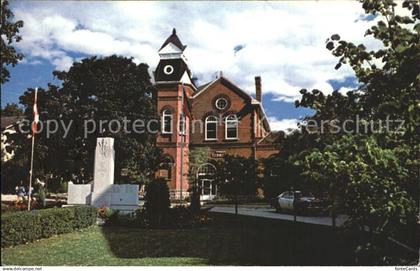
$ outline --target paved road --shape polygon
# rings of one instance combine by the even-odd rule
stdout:
[[[292,214],[278,213],[272,208],[259,208],[239,207],[237,212],[241,215],[260,217],[274,219],[293,221],[294,217]],[[321,225],[332,226],[332,221],[331,217],[325,216],[297,216],[297,222],[301,222],[304,223]],[[209,211],[212,212],[227,213],[234,214],[235,210],[234,206],[215,206]],[[343,215],[339,215],[336,220],[336,225],[339,226],[343,225],[348,216]]]

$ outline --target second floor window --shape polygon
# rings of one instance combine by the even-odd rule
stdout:
[[[237,115],[230,115],[226,117],[225,122],[225,139],[238,139],[238,120],[236,116]]]
[[[184,114],[180,114],[179,123],[179,131],[180,135],[185,135],[186,133],[186,118]]]
[[[173,118],[172,111],[169,109],[165,109],[162,113],[162,133],[165,134],[171,134],[172,132],[172,122]]]
[[[218,121],[216,117],[214,116],[208,116],[205,120],[205,140],[217,140],[217,127]]]

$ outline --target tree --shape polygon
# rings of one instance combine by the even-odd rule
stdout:
[[[237,156],[227,155],[224,160],[219,163],[218,170],[216,178],[219,185],[221,194],[223,194],[229,197],[241,195],[248,196],[255,196],[257,191],[258,184],[257,171],[258,163],[253,157],[247,158],[241,156]]]
[[[23,20],[13,21],[14,15],[12,11],[10,10],[8,0],[1,0],[1,58],[2,66],[0,78],[0,83],[2,84],[8,81],[10,77],[10,74],[8,68],[9,64],[14,67],[23,57],[22,54],[17,52],[12,43],[17,43],[22,39],[19,33],[19,29],[24,26]]]
[[[40,112],[40,118],[46,128],[46,121],[57,120],[59,125],[55,133],[47,134],[46,130],[36,135],[35,154],[35,164],[36,174],[48,175],[52,174],[56,179],[71,180],[77,183],[85,183],[93,179],[94,154],[96,145],[96,138],[109,136],[115,138],[115,170],[116,182],[131,183],[143,183],[152,178],[160,161],[161,151],[155,147],[155,134],[141,129],[134,130],[133,126],[136,120],[143,121],[145,127],[149,120],[156,120],[155,106],[152,97],[153,89],[150,82],[147,64],[135,64],[132,59],[116,56],[101,58],[93,57],[74,63],[68,72],[54,72],[55,76],[62,81],[62,86],[49,85],[47,89],[38,89],[38,108]],[[30,143],[25,133],[18,132],[10,137],[14,143],[16,158],[26,157],[30,149]],[[33,90],[29,89],[20,98],[20,102],[25,109],[25,116],[32,120]],[[111,126],[110,122],[115,124],[120,123],[122,127]],[[63,123],[68,129],[68,133],[62,127]]]
[[[366,230],[372,234],[377,234],[384,239],[390,236],[399,240],[404,240],[408,244],[417,244],[410,239],[416,236],[416,207],[415,200],[410,197],[408,192],[401,183],[405,183],[409,173],[402,163],[396,149],[380,147],[374,136],[347,135],[321,151],[313,150],[301,160],[297,160],[297,163],[301,163],[304,169],[302,174],[318,183],[328,191],[332,211],[339,210],[349,215],[345,225],[347,229],[356,230],[362,232]],[[370,253],[373,246],[380,251],[377,258],[370,258],[368,263],[393,263],[400,262],[396,255],[392,255],[382,247],[365,239],[366,243],[359,244],[357,251],[360,255],[365,252]]]
[[[191,203],[191,209],[196,213],[200,208],[200,191],[197,176],[198,171],[201,166],[208,162],[210,150],[208,147],[199,147],[201,148],[196,148],[189,151],[189,169],[188,176],[191,195],[190,199]]]
[[[292,187],[298,190],[303,188],[302,182],[302,178],[299,174],[296,164],[295,166],[287,157],[277,156],[273,156],[275,157],[268,158],[264,160],[264,178],[263,182],[264,186],[264,195],[266,199],[271,199],[277,197],[281,193],[288,190]],[[305,191],[309,190],[305,185]]]
[[[163,225],[164,220],[168,214],[170,206],[170,197],[169,188],[165,179],[157,179],[146,184],[145,206],[146,214],[150,224],[150,226],[154,227],[158,227]]]
[[[2,109],[1,110],[1,116],[19,116],[23,115],[23,111],[17,104],[13,103],[7,103],[5,107]]]
[[[216,180],[220,189],[221,194],[234,199],[235,203],[235,214],[238,215],[239,196],[256,196],[258,184],[257,172],[258,164],[256,160],[251,157],[247,158],[239,156],[235,156],[227,155],[219,164],[216,176]]]
[[[345,229],[365,232],[366,228],[371,235],[360,239],[357,251],[360,259],[364,258],[368,264],[397,264],[406,263],[409,258],[404,259],[391,250],[386,250],[384,242],[390,238],[415,247],[419,244],[416,232],[416,215],[419,211],[419,196],[418,185],[420,160],[418,156],[420,146],[417,133],[420,120],[420,106],[418,93],[420,86],[420,9],[418,1],[403,1],[401,6],[411,11],[411,16],[402,16],[395,13],[396,2],[386,0],[361,0],[365,13],[377,16],[378,21],[365,33],[382,42],[383,46],[377,50],[368,51],[363,44],[356,45],[351,42],[341,40],[339,34],[334,34],[326,41],[326,46],[339,60],[336,69],[348,64],[355,71],[359,84],[358,88],[348,92],[346,96],[336,92],[330,95],[324,95],[320,90],[302,90],[302,99],[295,104],[315,110],[315,114],[306,118],[299,134],[294,142],[294,153],[286,146],[287,156],[282,160],[287,160],[299,168],[301,177],[328,192],[332,211],[340,211],[349,214],[349,219],[345,225]],[[341,124],[346,120],[354,120],[357,116],[362,123],[352,123],[353,133],[339,129],[334,131],[330,121],[334,120]],[[382,131],[374,131],[370,129],[360,132],[354,129],[362,125],[378,126],[390,119],[395,122]],[[318,131],[313,134],[308,124],[311,120],[318,124]],[[324,131],[319,131],[323,121],[328,121]],[[285,145],[292,142],[286,138]]]

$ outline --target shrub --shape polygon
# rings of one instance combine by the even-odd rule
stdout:
[[[2,203],[1,204],[1,213],[12,212],[20,211],[20,208],[19,208],[15,206],[9,205]]]
[[[199,189],[195,184],[191,189],[190,207],[191,211],[194,213],[198,213],[200,210],[201,206],[200,199],[200,194]]]
[[[151,225],[159,226],[159,225],[167,214],[170,206],[170,198],[169,189],[165,180],[158,179],[153,181],[152,181],[146,185],[145,206],[146,215]]]
[[[116,211],[108,207],[104,206],[103,206],[97,209],[97,211],[98,217],[104,220],[106,220],[113,216],[113,215]]]
[[[119,212],[118,210],[114,210],[108,207],[104,206],[97,210],[98,217],[103,221],[106,226],[117,225],[119,224],[119,220],[118,222],[119,216]]]
[[[4,247],[31,242],[38,239],[50,237],[57,234],[67,233],[90,226],[95,224],[96,220],[96,210],[94,207],[86,206],[79,206],[81,207],[56,208],[8,213],[1,216],[1,246]]]
[[[173,208],[169,209],[166,214],[162,218],[159,224],[152,224],[148,218],[144,209],[139,209],[132,213],[122,214],[115,210],[110,217],[104,219],[104,226],[132,227],[143,228],[154,228],[177,229],[193,228],[200,227],[206,225],[211,222],[211,218],[208,217],[207,212],[193,212],[190,208],[180,206]]]
[[[134,212],[128,213],[121,213],[117,211],[113,212],[112,216],[109,217],[104,219],[104,226],[110,226],[127,227],[146,228],[147,226],[147,221],[144,210],[140,209]]]
[[[179,207],[171,208],[166,218],[165,216],[165,222],[164,226],[168,228],[174,228],[178,229],[189,228],[193,228],[203,226],[207,224],[211,221],[206,212],[194,211],[192,209],[181,206],[177,206]]]

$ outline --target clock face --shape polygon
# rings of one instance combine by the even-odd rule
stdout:
[[[174,69],[172,65],[168,65],[164,66],[163,70],[166,75],[171,75],[174,71]]]

